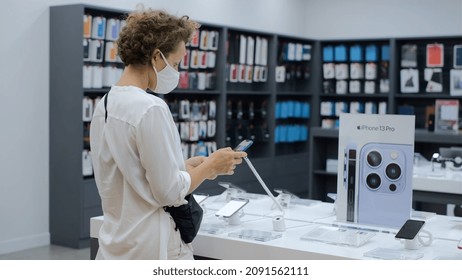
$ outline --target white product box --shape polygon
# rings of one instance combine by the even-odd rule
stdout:
[[[335,173],[337,172],[338,164],[338,160],[336,159],[327,159],[326,162],[326,170],[327,172],[331,172]]]

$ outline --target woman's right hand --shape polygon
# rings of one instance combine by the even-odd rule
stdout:
[[[242,158],[246,157],[248,153],[242,152],[238,152],[233,150],[229,147],[223,148],[216,151],[209,156],[205,161],[210,161],[210,165],[213,171],[213,175],[208,178],[215,178],[219,175],[230,175],[234,174],[234,169],[235,171],[236,166],[242,163]]]
[[[237,165],[242,163],[242,158],[246,157],[247,153],[239,151],[235,151],[229,147],[223,148],[216,151],[207,157],[203,158],[199,158],[187,160],[185,163],[188,167],[187,171],[191,177],[191,183],[189,193],[191,193],[206,179],[212,180],[221,175],[232,175]],[[198,163],[200,164],[194,167],[192,166]]]

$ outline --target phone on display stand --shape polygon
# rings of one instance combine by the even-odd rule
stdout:
[[[249,201],[248,199],[232,199],[232,200],[228,202],[225,206],[215,213],[216,216],[221,217],[228,218],[232,216],[245,206]]]
[[[234,150],[235,151],[246,151],[253,143],[253,141],[251,140],[246,139],[242,141]]]
[[[422,228],[425,223],[425,221],[408,219],[395,236],[396,237],[394,238],[411,240],[415,238]]]

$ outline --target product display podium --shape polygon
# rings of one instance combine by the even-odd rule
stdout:
[[[462,259],[462,250],[457,248],[457,244],[462,237],[462,218],[437,215],[432,213],[416,211],[412,213],[412,219],[424,219],[426,223],[424,229],[433,235],[433,241],[431,245],[413,250],[405,249],[403,243],[394,237],[398,229],[392,228],[382,228],[350,223],[336,223],[334,204],[311,200],[303,200],[305,203],[292,203],[284,210],[285,226],[285,231],[275,231],[273,225],[275,218],[282,213],[268,196],[248,193],[240,194],[241,198],[249,198],[249,203],[239,212],[240,218],[240,223],[236,225],[225,219],[216,217],[214,213],[227,203],[226,192],[220,195],[208,197],[202,204],[204,211],[204,216],[200,230],[193,243],[194,253],[198,258],[239,260],[246,259],[307,259],[320,260],[343,259]],[[104,216],[92,217],[90,228],[92,260],[96,255],[98,245],[97,238]],[[426,235],[421,235],[424,240]]]

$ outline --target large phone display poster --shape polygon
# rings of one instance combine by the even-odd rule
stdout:
[[[336,207],[337,221],[348,222],[396,228],[400,228],[410,217],[412,204],[412,186],[414,147],[415,123],[415,116],[394,115],[340,114],[338,157],[339,161],[338,170]]]

